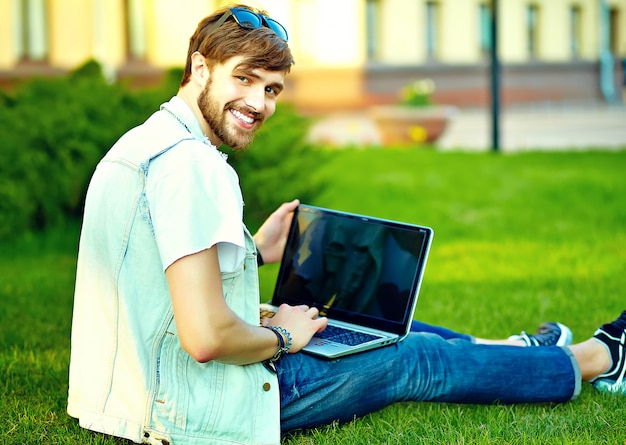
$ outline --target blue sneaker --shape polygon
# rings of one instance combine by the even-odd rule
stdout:
[[[594,334],[593,338],[605,346],[610,354],[612,360],[612,364],[609,370],[590,381],[596,389],[604,392],[617,393],[626,395],[626,382],[625,378],[626,370],[626,356],[625,352],[626,338],[626,311],[623,311],[621,315],[614,321],[600,327]]]
[[[572,344],[573,336],[571,330],[566,326],[557,322],[547,322],[540,325],[535,334],[527,334],[524,330],[520,334],[509,337],[509,340],[521,340],[528,346],[566,346]]]

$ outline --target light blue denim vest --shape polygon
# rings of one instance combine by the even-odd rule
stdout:
[[[79,419],[83,427],[145,443],[202,444],[236,443],[247,444],[276,444],[280,442],[279,397],[277,378],[259,363],[245,366],[226,365],[218,362],[197,363],[180,346],[167,285],[154,235],[145,194],[146,179],[151,160],[182,143],[209,143],[203,136],[191,111],[180,99],[175,98],[158,111],[144,124],[124,135],[99,164],[89,186],[79,252],[72,334],[68,412]],[[259,292],[255,244],[242,222],[246,243],[246,258],[241,270],[222,274],[224,296],[229,306],[239,317],[252,324],[259,324]]]

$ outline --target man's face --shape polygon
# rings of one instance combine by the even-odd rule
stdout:
[[[212,133],[224,144],[236,150],[243,149],[250,145],[256,132],[265,120],[271,116],[275,110],[277,96],[283,89],[285,73],[265,70],[256,68],[252,69],[241,64],[243,56],[236,56],[219,65],[214,66],[205,87],[198,97],[198,106]]]

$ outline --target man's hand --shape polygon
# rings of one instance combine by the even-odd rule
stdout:
[[[294,211],[299,204],[299,200],[296,199],[288,203],[284,203],[275,211],[269,216],[253,237],[258,249],[262,256],[264,263],[273,263],[281,260],[289,228],[293,217]]]
[[[310,340],[315,333],[323,331],[326,328],[328,321],[326,317],[318,317],[319,313],[318,309],[309,307],[304,305],[292,306],[283,303],[272,318],[265,318],[261,320],[261,324],[265,326],[271,325],[282,327],[288,331],[292,338],[292,345],[289,352],[294,353],[300,351]]]

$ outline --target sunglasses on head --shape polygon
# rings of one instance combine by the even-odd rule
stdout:
[[[223,24],[228,19],[232,16],[238,25],[247,29],[257,29],[264,26],[270,29],[280,38],[285,41],[288,41],[287,31],[280,23],[273,19],[245,8],[231,8],[222,15],[212,27],[208,30],[207,35],[208,36]]]

